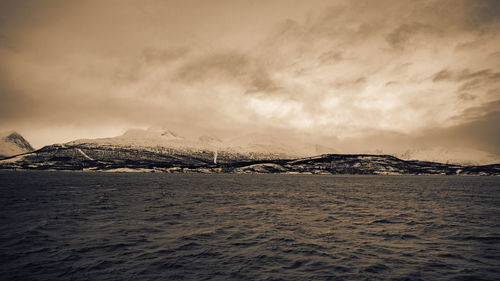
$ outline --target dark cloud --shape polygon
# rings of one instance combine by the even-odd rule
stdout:
[[[477,98],[476,97],[476,96],[470,94],[466,92],[459,94],[459,98],[462,100],[467,101],[471,101]]]
[[[476,107],[468,108],[461,113],[460,115],[453,117],[453,119],[458,120],[469,122],[476,122],[486,118],[484,117],[490,114],[492,114],[498,111],[500,111],[500,100],[495,100]]]
[[[482,79],[475,79],[473,80],[464,82],[459,88],[458,91],[462,92],[463,91],[468,91],[476,89],[480,87],[483,83]]]
[[[466,122],[450,127],[427,131],[425,135],[422,139],[429,143],[436,145],[444,145],[452,147],[456,146],[461,147],[467,147],[485,151],[495,154],[500,155],[500,130],[498,130],[498,124],[500,124],[500,99],[478,107],[468,109],[460,116],[455,117]]]
[[[320,64],[335,63],[340,61],[344,59],[342,52],[336,51],[329,51],[322,54],[318,57],[318,59],[320,62]]]
[[[281,37],[286,37],[291,36],[295,37],[298,36],[302,36],[306,33],[302,26],[300,22],[290,19],[286,19],[286,20],[279,24],[276,30],[273,34],[274,38],[272,39],[278,39]]]
[[[493,73],[491,69],[482,70],[474,72],[468,71],[463,71],[457,75],[456,80],[458,82],[464,82],[459,86],[459,91],[467,91],[475,89],[485,88],[489,88],[493,87],[494,88],[498,87],[498,82],[500,82],[499,76],[500,77],[499,72]]]
[[[429,25],[424,24],[416,22],[412,23],[406,23],[401,25],[397,28],[387,35],[386,39],[389,44],[395,49],[403,49],[414,37],[420,33],[424,33],[429,34],[435,31],[434,28]]]
[[[489,54],[489,58],[490,57],[493,59],[500,59],[500,51],[495,51],[497,52],[493,52]]]
[[[16,51],[18,50],[14,45],[12,41],[11,36],[9,33],[8,26],[7,27],[5,21],[0,18],[0,48],[4,48],[9,50],[12,51]]]
[[[306,22],[305,29],[307,34],[313,34],[326,37],[340,39],[343,43],[351,42],[371,36],[377,33],[383,27],[383,16],[377,13],[373,13],[371,9],[376,8],[371,1],[358,1],[356,2],[349,2],[346,4],[340,4],[334,5],[324,10],[318,18],[314,21]],[[384,7],[385,10],[388,6],[381,5],[380,7]]]
[[[433,82],[437,82],[446,80],[450,80],[452,77],[452,72],[446,69],[444,69],[434,74],[432,80]]]
[[[456,79],[458,81],[460,81],[467,80],[475,78],[479,78],[490,77],[492,76],[492,70],[490,69],[485,69],[477,71],[470,71],[469,69],[465,69],[458,73]]]
[[[459,83],[458,91],[461,92],[469,91],[481,88],[497,87],[495,85],[499,82],[500,72],[495,72],[491,69],[484,69],[473,71],[469,69],[465,69],[458,71],[451,71],[447,69],[443,69],[432,76],[432,81],[436,83],[446,81]]]
[[[230,77],[240,77],[248,73],[251,66],[251,60],[244,55],[237,53],[219,53],[194,59],[189,61],[180,67],[177,71],[176,77],[181,80],[192,82],[202,80],[212,75],[222,75]]]
[[[186,56],[190,52],[190,48],[186,46],[181,47],[176,47],[167,49],[163,49],[151,47],[144,49],[141,54],[141,58],[147,63],[168,63]]]
[[[189,83],[200,82],[209,79],[233,79],[240,83],[246,93],[264,92],[269,93],[276,91],[280,88],[271,78],[267,70],[263,64],[250,57],[240,53],[221,53],[195,58],[187,61],[176,70],[175,78],[184,83]]]
[[[470,0],[465,0],[464,3],[468,12],[464,20],[464,24],[470,29],[477,30],[481,32],[490,31],[494,31],[498,32],[498,28],[500,23],[500,2],[496,0],[484,0],[480,1]]]
[[[338,89],[345,89],[343,90],[352,89],[359,89],[366,85],[368,80],[368,77],[364,76],[360,76],[353,79],[347,80],[336,80],[336,81],[332,83],[332,86]]]
[[[253,93],[257,92],[266,93],[271,93],[279,90],[280,88],[275,81],[274,81],[270,78],[269,73],[264,69],[262,68],[254,70],[251,74],[250,81],[250,86],[247,92],[248,93]]]
[[[190,52],[190,48],[186,46],[180,47],[162,48],[148,47],[139,52],[133,52],[117,59],[118,58],[113,58],[97,72],[103,72],[99,75],[105,75],[109,74],[109,79],[119,83],[139,82],[147,72],[153,70],[168,69],[172,64],[187,58]]]

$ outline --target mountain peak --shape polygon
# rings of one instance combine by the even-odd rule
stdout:
[[[185,139],[181,136],[180,136],[172,131],[167,129],[150,128],[146,130],[142,129],[130,129],[125,132],[121,137],[138,138],[152,138],[173,139]]]
[[[0,157],[6,157],[33,151],[34,150],[30,143],[25,140],[20,134],[15,131],[4,132],[0,133]]]

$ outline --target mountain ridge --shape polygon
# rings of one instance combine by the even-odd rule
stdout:
[[[250,158],[244,155],[219,154],[214,162],[214,153],[210,151],[199,151],[188,155],[172,150],[157,148],[148,148],[138,149],[133,147],[99,146],[92,147],[85,144],[78,145],[51,145],[36,151],[0,160],[0,169],[23,170],[69,170],[115,172],[125,171],[179,173],[274,173],[297,174],[358,174],[365,175],[369,174],[382,175],[500,175],[500,164],[477,166],[462,166],[462,165],[400,159],[391,155],[355,154],[325,154],[311,157],[291,159],[262,159]]]
[[[203,136],[193,139],[188,139],[168,130],[151,129],[147,130],[136,129],[127,131],[121,136],[109,138],[76,140],[61,144],[49,145],[35,151],[25,151],[20,154],[0,160],[0,169],[45,170],[119,171],[149,171],[183,173],[299,173],[322,174],[435,174],[458,175],[499,175],[500,164],[484,165],[465,165],[403,159],[387,154],[351,154],[325,153],[313,156],[299,153],[288,152],[293,149],[271,137],[269,143],[259,143],[260,135],[238,136],[234,142],[226,142],[211,136]],[[318,146],[310,146],[318,151]]]

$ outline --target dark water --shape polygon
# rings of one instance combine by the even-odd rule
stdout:
[[[4,280],[301,280],[374,280],[379,279],[414,280],[500,280],[500,177],[332,176],[284,175],[209,175],[121,174],[60,172],[0,172],[0,278]]]

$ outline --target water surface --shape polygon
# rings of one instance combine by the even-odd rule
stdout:
[[[500,280],[500,177],[404,176],[240,175],[224,175],[52,172],[0,172],[0,279],[7,280],[300,280]]]

